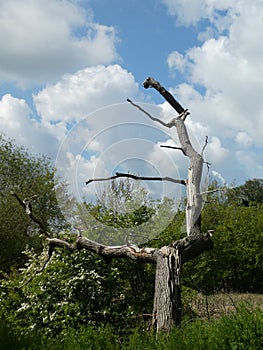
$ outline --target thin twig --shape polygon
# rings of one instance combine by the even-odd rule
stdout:
[[[172,146],[164,145],[160,145],[160,147],[165,148],[174,149],[182,151],[183,154],[186,155],[185,151],[180,147]]]
[[[211,165],[212,165],[212,163],[204,161],[204,164],[208,165],[207,166],[207,174],[209,174]]]
[[[51,258],[52,254],[50,256],[49,254],[43,265],[40,270],[35,271],[35,273],[24,283],[18,287],[17,288],[17,289],[21,289],[31,282],[34,278],[37,275],[42,272],[43,272],[43,271]]]
[[[157,118],[152,116],[150,113],[145,110],[140,106],[132,101],[133,100],[127,99],[128,102],[132,105],[138,109],[146,115],[152,120],[158,122],[162,125],[166,127],[171,128],[173,125],[174,127],[174,123],[173,119],[170,123],[166,123],[161,120]]]
[[[208,143],[208,136],[206,136],[205,141],[205,143],[203,147],[201,152],[201,156],[203,156],[204,151]]]
[[[199,194],[201,195],[214,193],[215,192],[223,191],[226,189],[212,189],[214,190],[210,190],[202,192]]]

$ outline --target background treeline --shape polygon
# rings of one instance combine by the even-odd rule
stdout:
[[[66,186],[55,177],[55,170],[49,160],[41,156],[35,157],[5,138],[0,137],[0,182],[1,186],[0,207],[0,260],[1,278],[0,301],[0,317],[4,329],[0,336],[8,342],[11,334],[15,343],[31,341],[41,347],[41,342],[52,343],[58,336],[62,339],[71,339],[73,344],[82,338],[93,339],[94,345],[100,335],[101,344],[90,348],[111,348],[109,344],[118,344],[122,346],[141,341],[132,330],[139,326],[143,336],[153,348],[159,348],[154,338],[146,332],[152,309],[154,286],[155,267],[151,265],[142,265],[126,260],[117,260],[107,261],[87,251],[73,251],[57,250],[46,269],[22,289],[10,289],[24,283],[39,269],[46,258],[47,250],[45,238],[41,233],[38,226],[29,219],[10,192],[14,191],[22,198],[36,195],[32,201],[34,213],[53,235],[75,241],[61,213],[57,200],[58,194],[60,203],[64,203],[77,219],[79,215],[78,206],[68,197]],[[263,179],[251,179],[241,186],[222,189],[217,192],[211,192],[207,198],[202,213],[202,230],[214,229],[214,249],[184,265],[182,272],[183,299],[185,323],[197,317],[191,307],[191,298],[195,298],[198,292],[207,295],[220,292],[263,293]],[[120,182],[112,183],[96,203],[83,203],[89,214],[97,220],[88,228],[96,239],[96,230],[99,221],[106,227],[113,227],[118,240],[122,239],[123,229],[142,225],[156,215],[160,216],[164,221],[172,215],[174,220],[153,239],[149,239],[148,246],[161,246],[185,235],[184,228],[184,202],[175,213],[175,203],[170,199],[166,198],[161,202],[150,200],[146,191],[139,185],[125,180]],[[246,326],[240,321],[245,318],[248,331],[247,341],[252,341],[252,335],[262,331],[262,312],[258,311],[250,312],[246,307],[233,316],[205,324],[196,321],[184,326],[181,335],[176,334],[176,338],[182,337],[181,349],[187,349],[184,344],[187,340],[186,334],[206,334],[207,344],[213,339],[210,330],[214,332],[214,344],[218,341],[215,329],[227,329],[227,325],[237,323],[232,335],[229,332],[229,339]],[[235,348],[220,344],[210,349],[228,349]],[[166,348],[173,348],[165,337],[158,342],[166,342]],[[218,183],[211,183],[210,191],[218,187]],[[131,210],[133,199],[137,210]],[[111,229],[108,234],[110,239],[114,240]],[[142,342],[140,348],[148,348]],[[236,345],[240,349],[250,349]],[[161,228],[163,222],[158,220]],[[256,338],[262,341],[262,336]]]

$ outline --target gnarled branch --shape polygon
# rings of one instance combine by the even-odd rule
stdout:
[[[105,258],[128,258],[135,261],[145,263],[156,263],[159,251],[164,252],[167,246],[161,248],[143,247],[139,248],[138,246],[132,245],[108,246],[99,243],[91,240],[86,237],[78,236],[74,244],[71,244],[61,239],[53,238],[48,239],[49,246],[53,249],[56,247],[70,249],[68,250],[84,249],[97,254]],[[201,254],[203,251],[212,249],[213,243],[211,239],[213,231],[211,230],[204,235],[198,233],[178,240],[170,244],[170,247],[178,247],[182,260],[182,264]]]
[[[183,108],[165,88],[160,85],[160,83],[151,78],[147,78],[143,85],[146,88],[152,87],[156,89],[177,112],[180,113],[178,117],[172,119],[169,123],[165,123],[157,118],[153,118],[149,113],[145,111],[140,107],[129,100],[130,103],[144,112],[151,119],[158,122],[164,126],[171,128],[175,125],[177,132],[182,151],[189,159],[190,164],[189,165],[187,182],[186,183],[187,196],[186,217],[187,234],[189,237],[197,226],[200,230],[200,217],[202,206],[202,198],[200,195],[200,186],[202,174],[202,170],[204,161],[202,155],[197,152],[192,145],[187,130],[185,123],[185,119],[189,112]]]

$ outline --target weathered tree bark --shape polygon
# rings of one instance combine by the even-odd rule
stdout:
[[[157,259],[154,304],[153,310],[152,325],[156,327],[157,332],[161,330],[168,332],[170,331],[174,323],[179,326],[181,322],[181,296],[180,283],[179,279],[180,275],[180,257],[178,248],[170,247],[164,247],[158,251]]]
[[[186,237],[171,243],[171,245],[158,248],[144,247],[140,248],[134,245],[108,246],[100,244],[85,237],[79,236],[74,244],[71,244],[67,241],[56,238],[47,238],[49,246],[52,250],[52,254],[55,248],[65,248],[71,251],[78,249],[85,249],[106,258],[118,259],[119,258],[128,258],[135,261],[143,263],[157,263],[157,257],[161,254],[167,254],[167,251],[170,251],[170,248],[176,248],[181,258],[181,265],[199,255],[204,251],[213,249],[213,243],[211,239],[212,234],[209,230],[206,234],[197,236]]]
[[[203,162],[203,149],[200,155],[192,146],[185,124],[185,120],[189,112],[183,108],[165,88],[152,78],[148,78],[144,83],[145,88],[152,87],[158,91],[175,110],[179,113],[179,117],[172,119],[168,124],[154,117],[130,100],[127,101],[143,112],[151,119],[166,127],[170,128],[175,127],[179,138],[180,147],[173,147],[176,149],[182,151],[183,155],[189,157],[189,163],[188,176],[186,180],[177,180],[169,177],[161,178],[140,177],[129,174],[117,173],[113,176],[105,179],[91,179],[86,182],[87,184],[93,181],[103,181],[120,177],[128,177],[138,180],[169,181],[186,186],[187,198],[186,212],[187,236],[170,244],[161,248],[152,248],[148,247],[140,248],[134,245],[112,246],[106,246],[90,240],[88,238],[79,236],[74,244],[55,238],[48,238],[49,246],[49,256],[46,265],[56,247],[64,247],[70,251],[76,249],[86,249],[99,255],[106,258],[128,258],[141,263],[156,263],[156,269],[155,292],[152,323],[158,331],[162,330],[168,332],[170,331],[173,325],[180,325],[181,319],[181,301],[180,278],[180,271],[183,264],[199,255],[205,251],[213,248],[213,243],[211,239],[212,229],[205,234],[201,234],[200,217],[202,206],[202,196],[200,192],[200,185],[202,174]],[[16,194],[15,196],[26,211],[27,207]],[[43,228],[36,218],[29,212],[29,216]],[[45,233],[50,236],[46,231]]]

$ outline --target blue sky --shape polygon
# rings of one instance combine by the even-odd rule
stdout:
[[[174,130],[161,129],[125,102],[128,97],[140,103],[158,117],[168,120],[174,116],[173,112],[155,91],[142,89],[142,81],[149,76],[153,76],[172,92],[184,107],[190,109],[191,115],[187,122],[193,142],[200,150],[207,135],[209,140],[206,150],[206,160],[212,163],[210,176],[228,184],[235,182],[239,184],[250,178],[263,178],[263,47],[262,43],[263,27],[263,0],[129,0],[1,0],[0,5],[0,131],[33,153],[41,153],[53,158],[60,175],[64,176],[77,196],[92,196],[96,188],[90,185],[89,189],[83,187],[86,179],[96,176],[108,176],[118,169],[145,176],[158,175],[184,178],[187,163],[178,152],[161,149],[160,144],[177,145],[178,141]],[[150,185],[154,193],[169,194],[173,192],[171,185]]]
[[[143,81],[147,75],[154,76],[167,84],[171,83],[170,74],[167,64],[165,64],[168,54],[173,51],[175,47],[181,52],[185,52],[189,47],[195,44],[198,31],[198,27],[186,28],[182,26],[176,26],[176,19],[168,14],[167,7],[160,1],[153,1],[149,0],[143,1],[123,1],[119,0],[107,1],[108,0],[91,2],[94,12],[94,19],[106,24],[115,26],[116,30],[120,37],[120,41],[117,46],[118,51],[123,61],[123,65],[128,71],[133,71],[133,67],[137,67],[133,74],[137,82]]]

